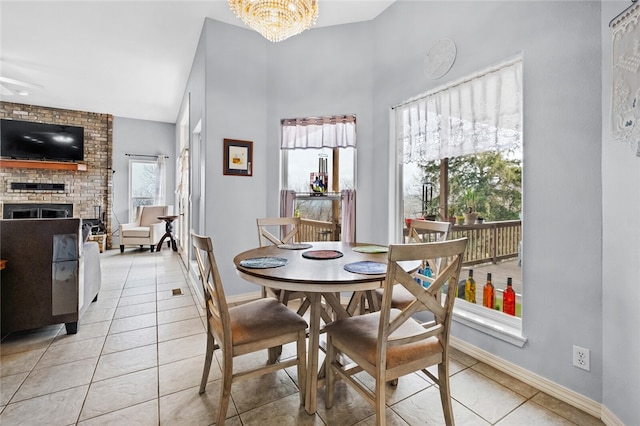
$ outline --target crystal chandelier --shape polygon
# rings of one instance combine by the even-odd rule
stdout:
[[[243,22],[270,41],[279,42],[310,28],[315,23],[318,13],[318,0],[228,0],[230,8]]]

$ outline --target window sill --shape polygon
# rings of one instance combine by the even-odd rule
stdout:
[[[493,311],[481,306],[460,299],[456,299],[454,307],[454,313],[453,320],[474,329],[519,347],[523,347],[527,340],[522,334],[522,323],[521,318],[510,316],[498,311]]]

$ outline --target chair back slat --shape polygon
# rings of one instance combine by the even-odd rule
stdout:
[[[207,319],[207,321],[220,345],[227,345],[231,350],[231,328],[229,312],[224,290],[213,251],[213,247],[211,238],[198,235],[191,231],[192,240],[195,250],[195,255],[198,266],[200,279],[204,293]]]
[[[451,222],[445,222],[426,220],[412,220],[409,229],[409,234],[408,243],[421,243],[428,242],[443,241],[447,239],[451,228]]]
[[[458,281],[463,258],[467,243],[467,238],[454,240],[424,243],[389,245],[388,264],[381,307],[379,331],[381,338],[378,343],[378,350],[381,355],[385,355],[387,346],[394,346],[418,341],[433,336],[437,336],[443,344],[447,344],[455,294],[451,289]],[[405,271],[398,262],[415,261],[443,264],[441,269],[433,271],[429,286],[425,288],[415,280],[416,274]],[[415,321],[411,318],[415,313],[424,311],[425,309],[433,313],[435,321],[423,332],[407,335],[394,335],[406,321]],[[391,309],[394,285],[399,284],[414,295],[415,300],[402,310]],[[452,283],[443,304],[440,296],[443,286],[448,283]]]
[[[258,218],[257,223],[259,246],[262,247],[268,243],[275,245],[287,244],[297,242],[299,242],[300,218],[296,217],[285,217],[281,218]],[[284,235],[284,237],[275,236],[277,232],[280,236]]]
[[[410,225],[408,235],[408,243],[421,243],[442,241],[446,241],[451,228],[451,223],[449,222],[434,221],[428,220],[413,220]],[[436,272],[440,266],[440,261],[438,260],[433,262],[426,262],[421,266],[425,267],[428,266],[431,270]]]
[[[398,346],[412,343],[420,341],[428,338],[433,336],[437,336],[443,332],[444,328],[442,324],[438,324],[427,329],[425,331],[418,334],[413,334],[409,336],[405,336],[399,337],[390,336],[388,343],[387,342],[388,347]]]

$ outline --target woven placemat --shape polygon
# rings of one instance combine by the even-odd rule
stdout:
[[[281,249],[292,250],[298,250],[311,248],[312,246],[311,244],[303,243],[296,243],[292,244],[283,244],[276,246]]]
[[[387,269],[387,265],[383,263],[370,261],[358,261],[360,262],[355,262],[344,265],[344,269],[349,272],[363,274],[374,275],[385,274]]]
[[[274,268],[283,266],[287,264],[288,260],[284,258],[274,257],[259,257],[255,258],[251,258],[242,260],[239,262],[240,266],[247,267],[245,268],[259,269]]]
[[[303,258],[324,260],[329,259],[334,259],[339,258],[343,256],[342,252],[335,250],[313,250],[311,251],[303,252],[302,254]]]
[[[380,246],[370,245],[368,246],[358,246],[353,248],[353,251],[357,252],[366,253],[386,253],[389,251],[388,247],[384,246]]]

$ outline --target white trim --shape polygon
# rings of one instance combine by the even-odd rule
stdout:
[[[193,273],[187,271],[186,273],[188,281],[191,287],[191,291],[199,306],[204,309],[205,304],[202,293],[202,290],[198,290],[200,284],[198,271],[193,271]],[[255,292],[247,293],[231,296],[226,298],[228,304],[231,305],[237,303],[243,303],[262,298],[260,290]]]
[[[393,109],[389,109],[389,114],[389,144],[387,157],[389,161],[388,167],[389,183],[388,189],[390,202],[388,204],[388,241],[394,243],[398,243],[402,241],[402,231],[397,224],[398,219],[402,217],[401,200],[402,190],[402,181],[400,171],[398,167],[397,148],[397,144],[395,136],[395,113]]]
[[[453,320],[459,323],[512,344],[519,347],[523,347],[527,340],[522,334],[522,322],[521,318],[508,315],[501,312],[488,309],[480,305],[473,304],[457,298],[454,307],[454,313]]]
[[[601,419],[604,424],[608,426],[625,426],[625,424],[614,415],[607,407],[603,405],[602,408],[601,415]]]
[[[603,411],[601,404],[576,392],[505,360],[451,335],[450,340],[450,345],[464,353],[541,391],[597,418],[601,418],[601,414]]]

